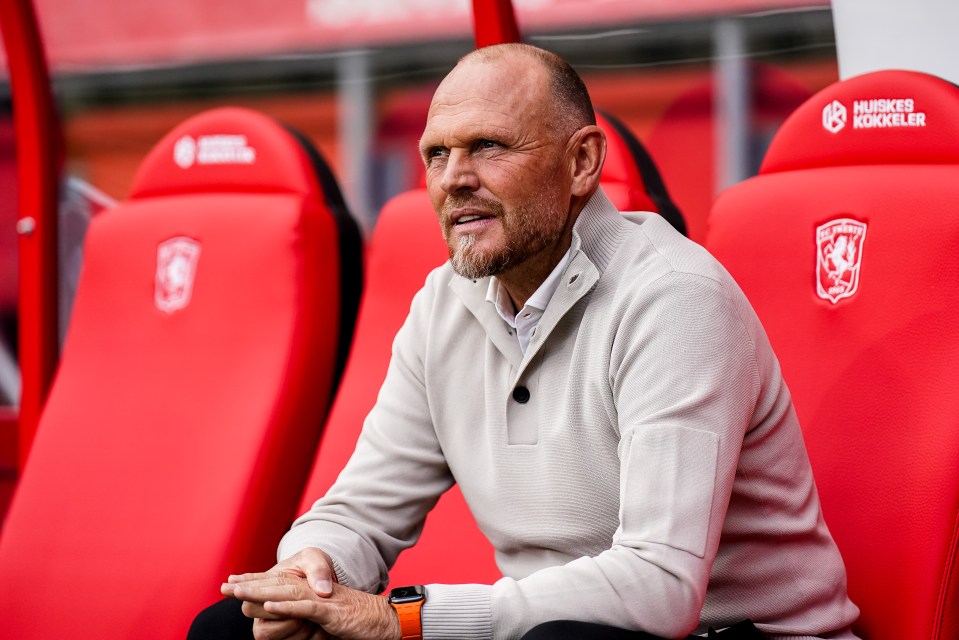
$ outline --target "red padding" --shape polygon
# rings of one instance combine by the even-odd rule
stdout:
[[[330,487],[352,452],[364,418],[374,403],[388,366],[393,338],[405,319],[414,295],[422,286],[428,273],[448,259],[448,253],[426,189],[399,194],[384,206],[368,246],[366,271],[368,279],[358,318],[354,345],[322,439],[321,445],[299,509],[304,512]],[[395,585],[434,582],[491,582],[500,576],[493,560],[492,547],[479,531],[458,489],[454,487],[440,501],[428,518],[424,533],[416,546],[402,554],[391,572],[391,583]]]
[[[597,113],[597,125],[606,133],[607,151],[601,175],[601,184],[606,194],[620,211],[652,211],[660,214],[678,231],[686,235],[687,229],[684,217],[670,196],[656,164],[644,146],[624,124],[608,114]]]
[[[800,106],[784,123],[772,141],[760,169],[761,174],[815,167],[884,164],[959,164],[959,87],[938,78],[917,72],[891,70],[869,73],[830,85]]]
[[[315,194],[319,192],[316,177],[305,152],[275,120],[241,108],[221,108],[195,116],[172,131],[152,149],[136,173],[131,189],[131,198],[156,197],[167,194],[230,192]]]
[[[222,129],[211,114],[200,118],[201,130],[247,131],[256,148],[289,146],[285,173],[273,173],[277,184],[262,182],[240,194],[212,184],[204,191],[197,179],[147,190],[152,175],[141,171],[137,197],[93,219],[87,240],[84,266],[60,368],[0,541],[0,599],[5,638],[182,638],[197,610],[219,598],[218,587],[229,573],[271,566],[277,541],[293,517],[328,404],[338,336],[339,260],[335,222],[311,185],[312,166],[286,130],[255,114],[228,111]],[[173,237],[198,250],[189,301],[166,311],[163,301],[185,302],[174,287],[158,298],[158,273],[164,273],[160,247]],[[187,123],[170,136],[198,135]],[[84,584],[88,597],[65,585]],[[159,147],[169,149],[174,143],[169,136]]]
[[[635,158],[622,136],[604,115],[597,114],[597,123],[606,134],[607,140],[607,153],[601,176],[601,186],[620,211],[649,211],[658,212],[657,206],[649,196]]]
[[[825,518],[847,563],[850,596],[863,612],[855,628],[868,640],[918,640],[955,638],[959,632],[959,473],[959,401],[955,363],[959,360],[959,263],[959,221],[954,214],[959,197],[959,156],[949,163],[937,138],[953,136],[959,121],[959,89],[935,77],[899,72],[881,72],[839,84],[810,99],[777,135],[762,174],[722,193],[712,210],[707,246],[733,274],[758,312],[780,361],[800,419],[820,492]],[[824,144],[822,120],[809,115],[834,100],[868,96],[909,97],[930,116],[925,130],[841,131]],[[847,220],[844,227],[829,226],[835,220]],[[822,269],[822,259],[829,254],[829,269]],[[818,143],[822,157],[811,156]],[[884,87],[870,94],[863,87]]]

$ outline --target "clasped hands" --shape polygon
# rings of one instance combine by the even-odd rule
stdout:
[[[308,548],[279,563],[267,572],[231,575],[221,587],[221,594],[241,600],[243,613],[254,620],[254,635],[257,640],[326,640],[330,638],[345,640],[400,640],[401,634],[398,617],[385,598],[339,585],[335,582],[332,561],[327,554],[317,548]]]

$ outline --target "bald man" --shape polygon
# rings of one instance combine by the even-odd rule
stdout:
[[[332,489],[296,521],[279,546],[279,563],[267,573],[231,576],[221,590],[241,602],[257,639],[338,637],[344,640],[399,640],[403,638],[683,638],[690,634],[726,638],[856,638],[849,628],[859,613],[847,596],[843,563],[824,523],[796,416],[766,336],[741,291],[717,262],[656,215],[618,213],[598,185],[607,146],[581,79],[563,59],[533,46],[510,44],[481,49],[463,58],[436,90],[420,144],[429,192],[451,259],[429,275],[395,341],[391,364],[376,404],[367,418],[355,452]],[[430,507],[455,482],[492,545],[504,577],[492,585],[413,585],[379,597],[398,553],[414,544]]]

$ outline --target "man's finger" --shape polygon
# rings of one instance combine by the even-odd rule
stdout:
[[[260,603],[270,600],[276,601],[309,599],[316,596],[302,580],[292,580],[283,576],[273,576],[266,579],[233,585],[233,596],[241,600]]]
[[[253,632],[255,640],[315,640],[329,637],[311,623],[296,619],[270,620],[258,619],[254,622]]]
[[[263,607],[266,612],[271,615],[280,618],[295,618],[305,620],[310,620],[318,624],[322,625],[324,621],[323,607],[322,604],[314,600],[289,600],[285,601],[267,601],[263,603]]]
[[[275,574],[268,572],[259,572],[255,573],[233,574],[228,576],[227,583],[234,584],[256,580],[261,580]]]
[[[244,601],[241,608],[244,615],[249,618],[266,620],[267,621],[274,621],[287,619],[287,617],[274,614],[264,609],[263,604],[249,601]]]

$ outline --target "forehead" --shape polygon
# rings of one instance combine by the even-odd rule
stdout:
[[[527,60],[500,60],[492,62],[481,61],[461,63],[444,80],[434,95],[429,111],[424,137],[454,135],[494,135],[501,136],[534,128],[539,123],[544,123],[549,105],[549,93],[548,78],[541,66]]]

